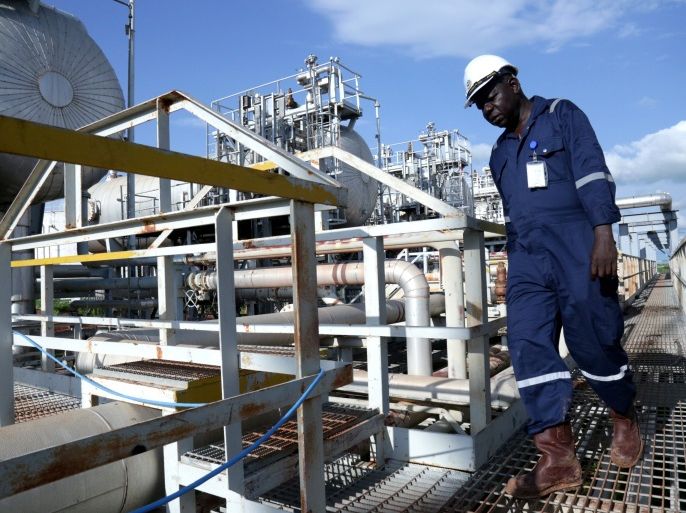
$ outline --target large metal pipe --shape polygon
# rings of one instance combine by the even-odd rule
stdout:
[[[36,513],[68,512],[73,513],[112,513],[127,512],[153,501],[163,495],[163,466],[161,449],[155,449],[38,487],[0,500],[0,511],[7,512]],[[107,432],[160,416],[160,411],[123,402],[112,402],[100,406],[71,411],[23,423],[0,428],[0,461],[48,447],[59,445],[82,438]],[[82,458],[89,458],[85,453]]]
[[[408,375],[404,374],[389,374],[389,397],[396,400],[426,401],[441,402],[450,404],[466,406],[470,403],[469,384],[469,379],[448,379],[440,377]],[[511,367],[491,377],[491,404],[493,408],[504,409],[520,397],[512,368]],[[340,388],[340,391],[367,394],[369,383],[367,371],[353,370],[353,383]]]
[[[366,323],[365,304],[341,305],[318,308],[319,324],[362,324]],[[95,334],[89,341],[102,341],[115,342],[134,341],[141,344],[159,344],[159,330],[150,328],[135,328]],[[83,352],[77,356],[76,365],[77,370],[82,373],[91,373],[94,368],[137,360],[141,358],[119,355],[111,355],[88,353]],[[188,331],[178,330],[175,335],[175,344],[181,346],[204,347],[218,347],[218,333],[205,331]],[[283,333],[274,334],[254,333],[237,333],[238,345],[289,345],[293,343],[293,334]],[[277,313],[238,317],[237,322],[241,324],[281,324],[292,325],[294,321],[294,312],[281,312]],[[387,312],[387,322],[391,324],[403,321],[405,317],[405,302],[401,300],[388,300],[386,304]],[[429,306],[431,316],[438,315],[444,312],[445,306],[444,297],[438,293],[430,296]],[[218,321],[207,321],[214,324]]]
[[[59,279],[54,281],[54,288],[55,292],[84,292],[98,290],[115,290],[113,289],[126,290],[157,289],[157,276],[148,276],[146,277],[108,278],[88,278],[66,279]]]
[[[636,208],[654,206],[659,206],[664,211],[672,211],[672,196],[668,193],[655,193],[655,194],[640,196],[635,196],[617,199],[616,202],[617,206],[621,209],[628,208]]]
[[[429,326],[429,288],[428,283],[422,271],[412,263],[401,260],[391,260],[384,263],[385,283],[395,283],[402,288],[405,300],[405,322],[407,326]],[[293,271],[291,267],[271,267],[234,272],[235,288],[257,288],[290,286],[293,282]],[[317,285],[364,285],[364,264],[360,262],[322,265],[317,266]],[[418,375],[432,375],[431,343],[427,338],[408,337],[407,342],[408,360],[408,373]],[[188,287],[215,290],[217,287],[216,272],[211,272],[190,273],[186,280]]]

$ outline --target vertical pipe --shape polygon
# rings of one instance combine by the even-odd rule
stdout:
[[[127,29],[128,37],[128,76],[127,107],[131,108],[134,104],[135,63],[134,61],[135,53],[135,5],[134,0],[129,0],[129,13]],[[127,219],[135,218],[135,203],[136,193],[135,174],[127,172],[127,198]],[[134,132],[134,128],[130,127],[127,131],[127,140],[133,143],[135,139]],[[130,249],[135,247],[135,235],[130,235],[128,239]],[[132,268],[128,268],[130,273]]]
[[[622,253],[629,254],[631,250],[631,238],[629,234],[628,223],[620,223],[618,229],[619,227],[619,249]]]
[[[215,234],[217,258],[217,287],[221,360],[222,399],[240,394],[239,381],[239,365],[236,326],[236,310],[234,280],[233,237],[232,229],[233,213],[226,207],[221,207],[216,216]],[[236,506],[241,504],[244,493],[244,477],[243,464],[240,462],[227,470],[227,510],[231,510],[230,505]],[[242,450],[242,434],[240,421],[235,421],[224,427],[225,456],[227,460]]]
[[[13,364],[13,356],[12,347],[13,343],[11,309],[11,288],[5,287],[5,292],[0,294],[0,426],[6,426],[14,423]],[[9,242],[0,242],[0,283],[11,283],[11,246]]]
[[[295,337],[296,377],[300,378],[318,373],[320,367],[319,355],[318,319],[316,302],[317,296],[316,263],[314,225],[314,208],[312,204],[291,200],[291,219],[292,257],[294,296],[294,331]],[[326,508],[325,494],[322,413],[322,397],[318,395],[307,399],[298,410],[297,414],[301,508],[302,513],[324,512]]]
[[[441,283],[445,296],[446,327],[465,327],[464,293],[462,263],[459,249],[455,243],[444,243],[436,246],[439,251]],[[467,379],[467,344],[465,340],[453,339],[447,339],[448,365],[448,378]]]
[[[170,321],[176,319],[176,293],[173,257],[169,256],[161,256],[157,258],[157,278],[159,319],[163,321]],[[175,330],[166,328],[160,328],[160,344],[165,345],[174,345]]]
[[[82,213],[82,165],[64,163],[64,188],[65,202],[64,206],[65,210],[65,228],[68,229],[78,228],[83,226]]]
[[[53,275],[53,266],[41,266],[40,270],[41,286],[40,284],[41,298],[41,309],[44,315],[52,316],[54,313],[54,298]],[[51,321],[41,321],[41,336],[50,337],[54,337],[54,323]],[[46,354],[41,354],[41,366],[43,371],[48,372],[54,372],[55,368],[55,364],[53,360],[48,358]],[[47,350],[50,354],[54,355],[54,350]]]
[[[366,324],[377,326],[387,324],[385,292],[385,256],[383,242],[383,236],[363,239],[364,284]],[[373,409],[378,408],[380,413],[387,415],[389,411],[388,353],[387,342],[383,337],[367,337],[369,407]],[[378,465],[385,465],[388,449],[387,444],[386,429],[385,428],[375,437],[376,445],[376,460]]]
[[[486,270],[484,238],[483,232],[467,229],[464,232],[464,252],[466,288],[467,319],[469,327],[487,322],[486,279]],[[490,373],[488,345],[488,336],[481,336],[469,341],[468,350],[469,383],[470,391],[470,412],[471,432],[472,436],[485,428],[491,419],[490,379]]]

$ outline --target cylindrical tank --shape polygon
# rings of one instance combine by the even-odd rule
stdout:
[[[163,495],[163,466],[161,449],[155,449],[38,487],[20,493],[0,500],[0,511],[7,512],[38,513],[64,512],[79,513],[111,513],[127,512],[153,501]],[[7,426],[0,429],[0,461],[48,447],[59,445],[82,438],[107,432],[160,416],[159,410],[122,402],[112,402],[96,407],[66,412],[24,423]]]
[[[364,224],[373,212],[376,202],[378,190],[378,182],[348,165],[341,163],[335,171],[335,178],[348,189],[348,204],[345,210],[345,224],[338,226],[358,226]],[[111,222],[125,219],[126,177],[120,176],[93,185],[89,190],[90,198],[89,203],[88,224],[94,224]],[[151,215],[159,211],[159,183],[156,177],[136,175],[136,216]],[[373,157],[363,138],[355,131],[346,127],[341,127],[341,135],[337,145],[342,149],[372,164]],[[172,210],[182,209],[184,204],[194,196],[190,184],[172,180],[171,185]],[[103,250],[95,245],[91,244],[91,251]],[[333,172],[333,166],[329,165],[327,172]]]
[[[364,224],[374,211],[378,194],[378,182],[348,165],[341,163],[335,171],[335,179],[348,189],[347,206],[344,211],[345,223],[338,226],[359,226]],[[370,163],[374,163],[372,153],[363,138],[351,128],[341,126],[340,138],[337,145],[342,149]]]
[[[75,129],[121,110],[124,106],[122,91],[113,69],[102,51],[88,34],[83,24],[73,16],[41,4],[34,14],[26,0],[3,0],[0,11],[0,114],[66,128]],[[11,202],[35,164],[35,159],[4,154],[0,154],[0,176],[3,186],[0,192],[0,206]],[[57,198],[63,194],[63,171],[61,166],[52,173],[36,198],[36,203]],[[83,182],[86,187],[98,181],[105,172],[91,168],[83,168]]]

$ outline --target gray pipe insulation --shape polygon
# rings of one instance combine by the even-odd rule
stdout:
[[[398,284],[404,292],[404,314],[400,317],[394,316],[388,311],[388,323],[399,322],[404,318],[406,326],[429,326],[430,321],[429,306],[429,286],[423,272],[413,264],[402,260],[391,260],[384,263],[385,282]],[[293,271],[291,267],[271,267],[234,272],[235,289],[287,287],[293,285]],[[317,266],[317,285],[364,285],[364,265],[360,262],[350,263],[322,265]],[[408,337],[407,344],[408,374],[431,375],[432,371],[431,344],[427,338]],[[129,283],[136,288],[147,288],[157,277],[145,277],[131,280],[126,279],[86,280],[70,280],[63,285],[56,282],[54,289],[62,291],[83,285],[93,286],[95,281],[113,286],[121,281]],[[340,305],[336,311],[320,312],[320,323],[325,324],[348,323],[353,324],[366,322],[365,318],[355,321],[346,320],[351,314],[358,320],[360,313],[357,308],[349,305]],[[211,272],[190,273],[186,279],[187,285],[197,290],[215,290],[217,286],[216,273]],[[251,334],[249,338],[239,342],[262,345],[284,345],[293,343],[292,335]],[[287,324],[292,322],[292,316],[283,316],[279,313],[259,316],[244,317],[240,322],[251,323]],[[206,332],[195,332],[190,335],[195,343],[206,345],[216,344],[217,335]],[[134,330],[145,337],[156,336],[156,330]],[[178,343],[187,343],[189,334],[183,335],[181,331],[177,336]],[[331,317],[322,319],[322,315]]]
[[[0,511],[23,513],[52,513],[68,511],[72,513],[124,513],[149,503],[163,496],[163,465],[161,449],[155,449],[126,459],[111,463],[1,499]],[[56,446],[85,437],[101,434],[160,416],[159,410],[122,402],[112,402],[100,406],[66,412],[23,423],[0,428],[0,461],[52,446]]]
[[[629,208],[635,208],[653,206],[660,206],[662,210],[672,210],[672,196],[668,193],[655,193],[655,194],[640,196],[635,196],[617,199],[616,202],[619,209]]]
[[[429,326],[429,287],[426,278],[421,270],[412,263],[401,260],[390,260],[384,262],[385,283],[395,283],[403,289],[405,301],[405,325],[410,326]],[[293,282],[293,271],[291,267],[270,267],[234,272],[235,288],[258,288],[291,286]],[[317,265],[317,285],[364,285],[364,264],[360,262],[337,264]],[[407,348],[408,373],[415,375],[432,375],[431,344],[427,338],[407,337]],[[215,290],[217,287],[216,272],[211,272],[190,273],[185,281],[190,288]]]
[[[389,377],[389,397],[396,400],[425,401],[443,403],[459,406],[466,406],[470,403],[469,384],[469,379],[447,379],[443,377],[423,376],[416,376],[391,373]],[[491,404],[493,408],[502,410],[520,398],[512,366],[491,377]],[[368,393],[368,373],[360,370],[353,370],[353,382],[340,388],[339,390],[349,392],[364,394]]]

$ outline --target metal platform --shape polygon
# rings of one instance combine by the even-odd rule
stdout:
[[[327,465],[327,512],[465,512],[484,513],[488,512],[661,513],[686,511],[686,356],[686,319],[678,306],[670,280],[660,279],[648,286],[627,313],[625,342],[638,389],[637,403],[646,449],[641,463],[631,470],[620,470],[609,461],[609,434],[611,428],[605,406],[582,379],[577,379],[573,407],[573,427],[577,440],[577,451],[584,473],[584,485],[575,491],[555,493],[542,500],[516,500],[502,493],[508,478],[533,467],[537,460],[536,449],[523,431],[516,433],[502,450],[470,478],[467,473],[420,465],[391,462],[382,470],[375,470],[353,457],[347,457]],[[261,500],[281,510],[299,512],[299,492],[297,480],[292,480],[262,495]]]
[[[582,383],[575,391],[573,428],[577,439],[577,451],[584,474],[584,485],[575,491],[554,493],[543,500],[515,500],[502,492],[508,478],[524,469],[532,469],[537,459],[535,447],[522,431],[516,435],[504,450],[478,471],[441,511],[448,512],[563,512],[586,513],[608,512],[639,513],[686,512],[686,357],[686,320],[676,301],[671,282],[661,278],[647,287],[627,313],[625,341],[638,390],[637,405],[646,449],[641,462],[631,470],[620,470],[609,462],[609,423],[607,409],[589,387]]]
[[[15,412],[15,419],[16,423],[25,422],[79,408],[81,407],[80,399],[38,388],[20,384],[14,384]]]

